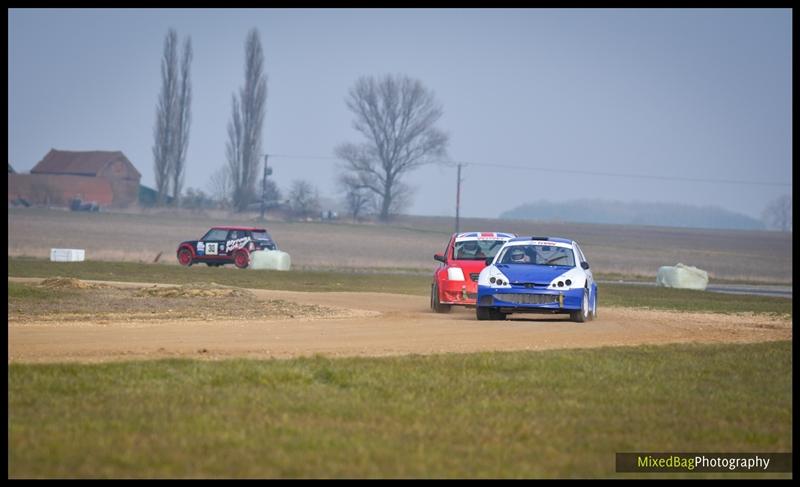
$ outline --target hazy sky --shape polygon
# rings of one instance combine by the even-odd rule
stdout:
[[[596,198],[714,205],[758,217],[769,200],[792,189],[791,10],[89,10],[8,10],[8,158],[17,171],[28,171],[50,150],[122,150],[142,174],[142,183],[154,187],[152,145],[164,36],[174,26],[181,40],[191,35],[194,50],[192,119],[185,186],[208,190],[209,175],[225,163],[226,126],[231,116],[231,95],[244,84],[244,38],[252,27],[260,30],[269,89],[262,144],[267,153],[314,158],[271,158],[275,181],[285,193],[294,179],[307,179],[325,196],[335,197],[333,148],[344,141],[360,142],[343,99],[358,76],[401,73],[418,79],[435,94],[445,110],[438,126],[450,134],[449,156],[451,160],[567,170],[573,173],[470,166],[463,168],[462,216],[491,217],[527,201]],[[430,165],[411,174],[406,181],[417,189],[409,214],[455,215],[456,168]],[[669,178],[786,183],[782,185],[737,184],[609,176],[596,173],[649,175]]]

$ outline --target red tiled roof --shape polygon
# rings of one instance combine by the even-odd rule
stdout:
[[[64,174],[96,176],[110,163],[119,160],[123,161],[132,175],[138,179],[141,175],[121,151],[64,151],[51,149],[45,157],[31,170],[31,174]]]

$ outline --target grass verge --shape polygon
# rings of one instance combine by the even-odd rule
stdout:
[[[236,360],[217,362],[174,360],[99,364],[8,365],[8,478],[33,477],[626,477],[632,474],[614,474],[614,453],[622,451],[792,451],[792,370],[791,341],[742,345],[679,345],[563,351],[336,359],[318,357],[275,361]],[[682,475],[688,477],[739,477],[738,473]]]
[[[246,288],[321,292],[340,291],[363,292],[381,292],[428,296],[430,292],[431,275],[365,273],[326,271],[294,271],[290,272],[241,270],[234,267],[212,268],[197,266],[186,268],[172,265],[144,264],[124,262],[89,261],[74,263],[60,263],[39,259],[8,256],[8,275],[15,277],[44,277],[61,276],[81,279],[132,282],[149,282],[173,284],[215,283]],[[599,288],[600,306],[644,307],[665,310],[732,313],[752,312],[791,316],[792,300],[784,298],[729,294],[631,285],[601,284]]]
[[[762,279],[730,279],[713,277],[709,279],[709,285],[764,285],[783,286],[792,287],[792,281],[781,281]],[[631,282],[656,283],[656,275],[630,274],[625,274],[609,272],[598,273],[594,272],[594,278],[598,281],[622,281]]]
[[[44,277],[59,276],[83,279],[131,282],[146,282],[176,284],[186,284],[208,282],[244,288],[318,292],[343,291],[368,292],[384,292],[406,294],[425,294],[430,292],[431,277],[417,274],[392,274],[297,270],[289,272],[262,270],[243,270],[230,266],[211,268],[204,265],[196,265],[189,268],[163,264],[146,264],[125,262],[89,261],[69,263],[53,262],[43,259],[8,257],[8,275],[16,277]]]
[[[747,295],[737,295],[704,291],[632,285],[604,284],[597,286],[600,306],[616,306],[693,312],[732,313],[760,313],[792,317],[792,300],[787,298]]]

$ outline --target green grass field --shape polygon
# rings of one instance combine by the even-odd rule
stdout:
[[[396,274],[369,272],[301,271],[286,272],[242,270],[231,266],[220,268],[209,268],[205,266],[194,266],[190,268],[168,265],[120,262],[89,261],[74,263],[58,263],[40,259],[17,257],[8,257],[8,277],[72,277],[87,280],[102,280],[132,282],[151,282],[177,284],[212,282],[225,285],[246,288],[320,292],[339,291],[365,292],[369,291],[429,296],[432,276],[417,274]],[[726,294],[710,292],[615,284],[600,284],[599,289],[601,311],[603,306],[646,307],[656,309],[687,311],[731,313],[752,312],[792,316],[792,300],[784,298]]]
[[[739,295],[702,291],[631,285],[601,284],[598,291],[601,306],[615,306],[696,312],[731,313],[762,313],[792,317],[792,300],[779,297],[770,297],[750,295]]]
[[[624,477],[632,474],[614,474],[615,451],[787,452],[792,450],[792,342],[777,342],[745,345],[679,345],[562,351],[433,355],[381,358],[204,361],[176,360],[99,364],[8,365],[8,478],[37,477]],[[738,474],[685,474],[733,478]]]

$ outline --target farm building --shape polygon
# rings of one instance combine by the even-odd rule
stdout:
[[[150,207],[155,206],[157,201],[158,193],[155,189],[140,184],[139,189],[138,197],[139,203],[142,207]],[[165,201],[167,205],[171,205],[173,201],[173,197],[165,194]]]
[[[57,206],[61,205],[66,206],[75,198],[85,201],[94,201],[102,207],[124,207],[137,203],[139,194],[139,183],[142,176],[121,151],[63,151],[53,149],[32,169],[30,174],[8,173],[8,201],[26,201],[30,203]]]

